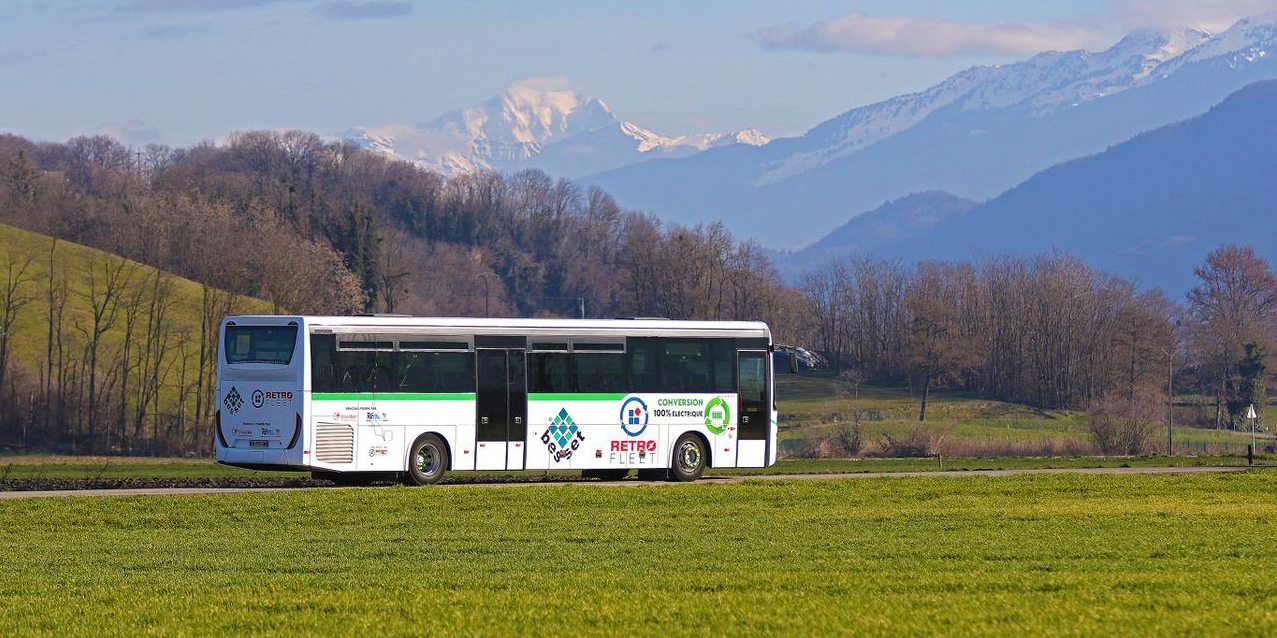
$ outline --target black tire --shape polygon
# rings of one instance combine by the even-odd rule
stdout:
[[[604,481],[620,481],[627,477],[629,473],[629,469],[625,468],[607,468],[603,469],[596,469],[582,470],[582,477],[588,479],[595,478]]]
[[[408,470],[405,475],[408,483],[415,485],[431,485],[439,483],[444,477],[450,462],[449,454],[446,445],[436,434],[423,434],[413,442],[408,457]]]
[[[704,443],[700,437],[691,433],[686,433],[678,439],[673,450],[669,475],[671,480],[679,482],[688,482],[697,480],[702,477],[708,458]]]

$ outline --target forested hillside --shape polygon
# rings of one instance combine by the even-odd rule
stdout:
[[[531,170],[509,175],[475,173],[453,179],[340,142],[326,142],[314,134],[293,131],[234,133],[225,144],[176,149],[158,146],[129,150],[108,137],[80,137],[63,144],[35,143],[13,136],[0,136],[0,221],[106,250],[233,292],[265,299],[278,311],[317,313],[369,311],[449,315],[578,315],[583,304],[587,316],[654,315],[682,318],[781,317],[782,290],[772,268],[756,245],[736,242],[721,224],[694,228],[664,227],[650,216],[622,210],[608,194]]]
[[[129,451],[203,449],[207,431],[199,426],[211,412],[208,397],[213,382],[217,327],[226,314],[269,311],[265,302],[219,290],[105,252],[0,224],[0,389],[0,441],[19,446],[74,450],[107,449]]]

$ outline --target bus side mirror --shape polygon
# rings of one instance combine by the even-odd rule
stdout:
[[[791,374],[797,374],[799,370],[798,369],[797,351],[789,351],[789,368]]]

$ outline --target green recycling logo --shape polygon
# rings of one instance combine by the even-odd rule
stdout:
[[[704,423],[706,428],[711,432],[715,434],[722,434],[725,430],[731,418],[730,408],[727,403],[720,397],[715,397],[709,401],[704,410]]]

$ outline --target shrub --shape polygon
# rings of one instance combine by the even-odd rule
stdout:
[[[1138,387],[1130,394],[1108,393],[1095,402],[1088,414],[1088,423],[1092,437],[1103,453],[1119,455],[1134,455],[1152,452],[1155,434],[1165,419],[1166,411],[1165,396],[1149,387]]]

